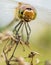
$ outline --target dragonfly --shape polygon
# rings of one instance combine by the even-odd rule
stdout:
[[[30,27],[29,22],[31,22],[31,21],[36,19],[36,15],[37,15],[36,9],[32,6],[30,4],[26,4],[21,2],[18,2],[18,4],[17,7],[14,8],[15,12],[14,12],[14,15],[15,15],[13,20],[11,21],[11,23],[5,28],[8,30],[7,28],[13,25],[12,25],[14,22],[17,22],[18,24],[16,24],[14,28],[13,31],[15,33],[15,36],[12,35],[12,36],[9,35],[8,36],[6,35],[6,40],[8,38],[10,39],[11,38],[14,43],[13,43],[13,45],[10,46],[8,47],[8,46],[6,46],[7,47],[6,50],[5,49],[3,49],[3,53],[4,53],[5,59],[6,60],[6,63],[7,65],[10,65],[10,62],[12,59],[14,55],[17,45],[19,43],[19,40],[21,42],[22,40],[21,41],[19,36],[19,32],[22,26],[22,31],[25,25],[25,30],[26,30],[27,38],[25,44],[28,45],[29,39],[30,38],[30,34],[31,34],[31,27]],[[11,49],[16,44],[14,51],[13,51],[13,53],[11,56],[8,60],[6,55],[6,53],[8,53]],[[29,54],[28,58],[31,58],[32,60],[31,60],[31,65],[33,64],[33,57],[34,57],[34,52],[32,52]],[[39,15],[41,14],[41,17],[43,13],[42,14],[41,13]],[[18,38],[16,38],[18,34]],[[45,11],[46,12],[47,10]],[[4,35],[5,36],[5,35]],[[16,37],[15,37],[16,36]],[[22,36],[21,36],[22,37]],[[4,39],[5,39],[5,38]],[[18,42],[18,43],[17,43]],[[15,43],[15,44],[14,44]],[[8,49],[7,49],[8,48]]]
[[[15,20],[17,20],[17,15],[20,20],[16,26],[15,26],[13,31],[15,31],[17,36],[18,34],[19,36],[19,31],[22,25],[25,26],[26,33],[27,35],[27,39],[25,43],[27,43],[25,44],[29,43],[29,38],[31,31],[31,27],[30,29],[29,23],[30,21],[35,19],[36,17],[36,11],[34,7],[28,4],[25,4],[20,2],[19,1],[18,6],[15,10],[15,14],[16,12],[15,16]],[[17,12],[18,12],[18,13],[17,14]]]
[[[18,2],[18,6],[14,8],[16,9],[15,10],[14,15],[15,15],[13,20],[11,22],[7,27],[10,27],[13,23],[18,21],[18,22],[13,29],[13,31],[14,35],[10,34],[10,31],[8,34],[6,31],[6,34],[2,34],[1,32],[0,36],[1,34],[0,38],[3,40],[11,39],[10,40],[12,41],[10,43],[12,44],[5,45],[3,49],[4,57],[5,55],[6,64],[9,65],[11,64],[9,64],[14,55],[16,49],[18,45],[19,42],[22,46],[23,46],[22,39],[21,41],[20,37],[23,38],[23,36],[20,36],[19,32],[22,27],[22,31],[23,31],[23,27],[25,27],[26,32],[27,36],[25,43],[28,47],[30,34],[31,33],[31,29],[29,25],[29,21],[30,23],[32,19],[33,21],[36,17],[36,11],[34,7],[28,4],[22,3],[23,2]],[[13,52],[10,58],[9,59],[8,61],[7,57],[7,53],[11,51],[11,50],[14,45],[16,46],[15,47]],[[5,36],[4,38],[2,37]],[[15,45],[15,44],[16,44],[17,45]],[[23,47],[23,48],[24,48],[25,47]]]
[[[30,22],[36,18],[37,13],[35,8],[29,4],[21,3],[23,2],[18,2],[17,7],[15,7],[14,18],[11,22],[7,27],[9,26],[9,28],[11,24],[15,22],[18,22],[15,26],[13,32],[15,32],[16,35],[19,35],[19,32],[22,27],[22,32],[24,27],[25,27],[25,29],[27,37],[25,43],[26,44],[30,43],[29,42],[29,38],[31,33],[31,29],[29,23]],[[23,39],[23,34],[22,37]],[[19,20],[20,21],[18,21],[18,20]]]

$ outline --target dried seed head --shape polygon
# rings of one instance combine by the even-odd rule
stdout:
[[[37,53],[39,56],[39,53],[33,51],[29,54],[28,58],[33,58]]]
[[[36,54],[39,55],[39,53],[34,51],[32,51],[31,54],[35,54],[34,55]]]

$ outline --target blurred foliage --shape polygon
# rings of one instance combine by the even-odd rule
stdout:
[[[49,48],[47,49],[51,48],[51,25],[46,25],[46,26],[41,32],[41,34],[39,34],[39,37],[37,41],[38,41],[38,45],[39,45],[45,49],[45,48]]]

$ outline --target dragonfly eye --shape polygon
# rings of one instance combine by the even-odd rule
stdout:
[[[32,10],[31,8],[27,8],[25,9]]]
[[[20,13],[23,14],[23,11]]]

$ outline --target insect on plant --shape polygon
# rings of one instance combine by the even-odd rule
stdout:
[[[5,59],[6,65],[12,65],[10,63],[12,60],[14,56],[15,51],[19,43],[22,45],[23,49],[24,49],[23,43],[24,44],[28,46],[29,46],[29,39],[31,31],[31,29],[29,25],[29,21],[30,23],[32,19],[33,21],[36,17],[36,12],[35,8],[28,4],[23,4],[25,3],[18,2],[18,7],[15,8],[15,16],[12,22],[17,21],[18,18],[19,20],[18,25],[17,23],[13,30],[11,34],[11,32],[6,32],[2,34],[1,32],[0,35],[0,40],[5,41],[7,41],[7,44],[4,46],[3,51]],[[26,33],[27,34],[26,41],[23,40],[23,35],[20,35],[19,32],[22,27],[22,33],[23,31],[23,27],[25,27]],[[28,57],[29,58],[31,58],[32,60],[31,59],[31,64],[29,65],[33,65],[33,58],[37,53],[31,52]],[[12,54],[11,55],[9,59],[8,58],[7,53],[8,55],[8,52],[12,51],[10,50],[14,47],[15,45],[15,47]],[[9,43],[9,41],[10,41],[10,42]],[[14,61],[14,60],[13,59],[13,61]],[[17,62],[17,61],[16,60],[16,62]]]
[[[18,22],[18,23],[15,27],[13,31],[17,32],[16,33],[17,36],[19,33],[19,31],[22,25],[24,27],[25,25],[26,35],[27,33],[27,38],[25,44],[29,45],[28,44],[29,42],[29,38],[31,31],[31,29],[29,25],[29,21],[30,23],[32,19],[33,21],[36,17],[36,12],[35,8],[28,4],[25,4],[20,2],[19,1],[18,6],[15,10],[15,18],[17,21],[17,16],[20,20],[20,22]]]

